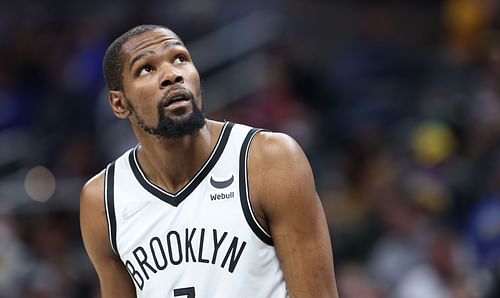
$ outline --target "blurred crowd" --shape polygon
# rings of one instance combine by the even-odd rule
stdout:
[[[233,121],[289,133],[301,144],[310,160],[331,231],[340,298],[489,298],[500,297],[500,2],[493,0],[422,0],[418,1],[316,0],[236,1],[232,0],[178,1],[98,1],[22,0],[0,4],[0,298],[69,298],[98,297],[98,279],[84,251],[80,235],[78,214],[79,188],[135,141],[125,122],[114,119],[106,100],[101,64],[105,48],[114,38],[139,23],[158,23],[174,29],[188,46],[201,44],[221,28],[229,28],[216,52],[194,54],[194,63],[226,56],[216,66],[201,68],[202,83],[209,83],[204,98],[209,118]],[[235,86],[215,80],[241,61],[251,61],[257,52],[265,63],[246,76],[230,76],[238,83],[227,98],[213,90],[230,90]],[[245,36],[229,33],[250,15],[273,17],[272,28],[248,26]],[[236,51],[236,43],[240,40],[261,40],[258,46]],[[258,39],[265,32],[272,32],[267,39]],[[250,84],[248,78],[258,79],[259,84]]]

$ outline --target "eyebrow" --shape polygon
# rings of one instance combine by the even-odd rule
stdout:
[[[139,54],[132,58],[129,67],[129,71],[131,71],[135,63],[141,59],[147,56],[155,55],[157,53],[156,52],[152,50],[148,50]],[[170,47],[177,46],[183,46],[185,45],[181,42],[177,40],[173,42],[168,42],[162,46],[162,50],[166,49]]]

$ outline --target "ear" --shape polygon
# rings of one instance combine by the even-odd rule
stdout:
[[[125,119],[129,117],[130,115],[130,110],[128,104],[122,91],[109,91],[108,96],[109,101],[112,109],[114,113],[117,117],[121,119]]]

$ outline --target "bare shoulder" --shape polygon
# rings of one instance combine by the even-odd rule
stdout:
[[[82,188],[80,195],[80,223],[83,240],[90,257],[92,259],[95,254],[110,251],[108,244],[109,242],[107,237],[108,231],[104,200],[105,171],[104,170],[89,180]]]
[[[267,132],[260,132],[255,137],[250,148],[249,163],[250,171],[260,174],[255,176],[261,177],[275,185],[278,183],[285,183],[281,186],[289,185],[291,186],[296,185],[295,180],[300,181],[300,185],[314,183],[312,172],[309,162],[304,152],[300,146],[293,138],[288,135],[283,133]]]
[[[290,136],[284,133],[276,132],[262,131],[257,134],[253,142],[255,148],[254,150],[268,157],[277,157],[282,156],[283,153],[294,154],[304,154],[298,143]]]
[[[313,200],[317,198],[313,175],[309,162],[305,154],[297,142],[287,134],[270,132],[260,132],[255,137],[250,147],[249,158],[249,184],[252,197],[252,203],[257,212],[268,221],[274,210],[277,211],[284,211],[291,207],[290,203],[294,202],[299,205],[306,204],[306,201]]]
[[[82,188],[80,194],[80,207],[89,207],[93,209],[102,209],[104,212],[104,207],[103,203],[104,197],[105,170],[102,171],[87,181]]]
[[[286,134],[273,132],[260,132],[255,137],[252,143],[250,151],[250,157],[255,165],[260,166],[271,171],[276,170],[288,170],[299,169],[301,173],[305,170],[310,170],[309,163],[301,147],[293,138]]]

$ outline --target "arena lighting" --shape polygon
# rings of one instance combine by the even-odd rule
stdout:
[[[41,202],[45,202],[50,199],[53,195],[55,191],[56,185],[56,180],[54,176],[50,170],[42,166],[35,166],[26,174],[24,184],[25,190],[29,197],[34,200]]]

